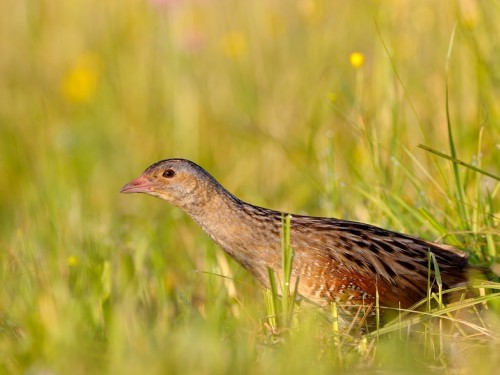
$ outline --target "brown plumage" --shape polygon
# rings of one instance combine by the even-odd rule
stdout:
[[[291,224],[291,246],[294,252],[291,286],[298,277],[298,292],[301,297],[320,306],[328,306],[333,300],[342,308],[341,323],[345,326],[358,311],[358,306],[373,307],[378,290],[380,307],[407,308],[426,296],[428,285],[428,251],[434,253],[438,262],[444,289],[466,283],[469,268],[466,254],[450,246],[434,243],[407,235],[356,222],[329,218],[292,215]],[[140,177],[127,184],[121,189],[121,193],[144,193],[161,198],[185,211],[223,249],[241,265],[249,271],[265,286],[269,286],[268,267],[272,268],[278,276],[282,273],[281,250],[282,212],[255,206],[244,202],[230,193],[199,165],[184,159],[166,159],[149,166]],[[368,315],[373,315],[373,308]]]

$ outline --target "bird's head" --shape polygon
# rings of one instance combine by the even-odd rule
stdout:
[[[122,187],[120,193],[143,193],[161,198],[174,205],[182,208],[188,210],[201,205],[209,198],[211,187],[220,186],[205,170],[196,164],[188,160],[182,159],[168,159],[157,162],[150,166],[137,178]]]

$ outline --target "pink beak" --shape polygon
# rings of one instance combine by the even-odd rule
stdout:
[[[153,185],[148,179],[143,176],[141,176],[136,179],[123,186],[120,190],[120,193],[148,193],[151,191],[150,189]]]

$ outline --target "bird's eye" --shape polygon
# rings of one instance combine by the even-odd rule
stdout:
[[[167,169],[163,172],[162,176],[166,178],[170,178],[174,177],[175,173],[176,172],[172,169]]]

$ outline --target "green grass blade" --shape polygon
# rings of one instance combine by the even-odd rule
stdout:
[[[431,293],[432,287],[431,282],[432,268],[431,270],[432,255],[433,255],[431,251],[429,249],[428,256],[427,275],[427,299],[426,310],[428,313],[431,309],[430,300],[431,302]]]
[[[448,138],[451,156],[455,160],[457,160],[457,156],[451,122],[451,116],[449,106],[449,64],[453,47],[457,25],[457,23],[455,23],[450,40],[446,59],[445,76],[445,103],[447,126]],[[465,194],[458,168],[458,163],[452,162],[453,173],[457,198],[457,202],[456,202],[461,220],[462,227],[469,232],[471,228],[470,225],[469,217],[465,203]]]
[[[268,275],[270,283],[270,289],[266,290],[266,307],[269,319],[269,323],[273,329],[279,327],[279,316],[280,318],[279,309],[279,302],[278,304],[279,297],[275,275],[274,269],[268,268]]]
[[[500,181],[500,176],[494,174],[477,167],[471,164],[462,161],[453,156],[450,156],[425,145],[421,144],[417,146],[436,155],[445,159],[452,161],[453,165],[459,165],[467,168],[473,171],[489,177],[498,181]]]
[[[293,308],[293,300],[291,300],[291,296],[293,296],[294,292],[290,290],[290,285],[293,261],[293,250],[290,243],[291,229],[291,222],[292,216],[289,214],[282,216],[282,270],[283,276],[282,285],[282,310],[284,325],[288,326],[290,322],[291,312],[291,305]]]
[[[439,308],[443,308],[443,285],[440,272],[439,267],[435,254],[431,253],[435,278],[436,279],[436,283],[438,286],[438,296]]]

